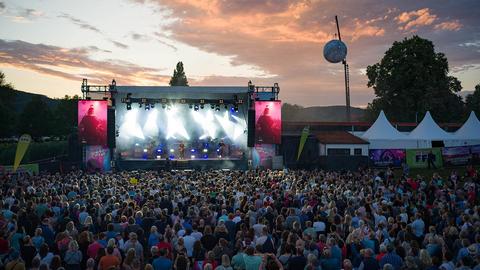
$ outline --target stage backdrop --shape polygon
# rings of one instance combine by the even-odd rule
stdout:
[[[78,132],[79,142],[83,144],[90,145],[98,145],[107,146],[107,101],[91,100],[80,100],[78,103]]]
[[[448,147],[442,148],[442,155],[444,163],[444,165],[448,166],[457,165],[464,165],[468,163],[471,158],[470,150],[470,146],[461,146],[459,147]]]
[[[102,171],[100,172],[109,171],[110,169],[110,152],[108,148],[107,147],[99,146],[86,146],[86,153],[85,162],[86,162],[85,166],[88,171]]]
[[[441,148],[433,148],[429,149],[407,149],[406,153],[407,159],[407,164],[412,168],[427,168],[428,166],[428,155],[431,150],[434,155],[435,155],[434,163],[437,168],[443,166],[443,162],[442,157]]]
[[[258,168],[260,167],[264,169],[272,169],[272,165],[273,159],[276,153],[275,150],[275,145],[273,144],[258,144],[254,147],[252,155],[253,159],[253,164],[254,168]]]
[[[258,144],[281,144],[281,101],[256,101],[255,104],[255,142]]]
[[[392,166],[396,167],[400,167],[403,161],[404,163],[405,159],[405,150],[401,149],[370,149],[369,151],[369,155],[370,159],[374,166],[379,167]]]

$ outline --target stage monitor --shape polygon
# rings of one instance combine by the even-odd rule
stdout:
[[[107,101],[91,100],[80,100],[78,103],[78,134],[80,144],[107,146]]]
[[[255,109],[256,113],[255,120],[255,142],[258,144],[281,144],[281,101],[255,101]]]

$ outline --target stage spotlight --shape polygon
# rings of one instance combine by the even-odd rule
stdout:
[[[139,143],[135,143],[135,146],[139,146]]]
[[[126,112],[124,120],[119,129],[119,133],[122,138],[126,139],[130,139],[133,137],[141,139],[145,138],[141,128],[137,121],[137,117],[139,112],[139,110],[135,108]]]
[[[217,128],[217,126],[215,122],[215,118],[213,113],[211,110],[207,110],[205,113],[201,112],[193,111],[192,114],[193,118],[203,130],[203,134],[198,138],[201,140],[205,139],[209,137],[214,138],[216,138]]]
[[[204,148],[206,149],[203,149],[203,152],[206,153],[208,152],[208,149]]]
[[[191,159],[195,159],[195,155],[191,155]]]
[[[169,152],[174,153],[174,149],[173,148],[169,150],[171,151]]]
[[[162,104],[162,108],[165,109],[166,109],[166,105],[164,104]]]
[[[178,108],[174,106],[170,109],[172,110],[167,110],[166,114],[167,118],[167,134],[166,138],[167,140],[170,138],[176,139],[175,135],[177,134],[181,136],[187,140],[191,139],[190,138],[186,130],[183,122],[181,117],[177,114],[178,110]]]
[[[139,104],[139,108],[142,108],[142,104],[140,102]]]
[[[149,151],[147,149],[143,149],[143,152],[146,153]]]
[[[128,109],[126,110],[131,110],[131,104],[127,103],[126,107]]]
[[[199,109],[199,107],[196,103],[194,106],[194,111],[198,111]]]
[[[156,156],[157,159],[161,159],[161,156],[159,155]]]
[[[234,109],[235,112],[238,112],[239,110],[239,108],[237,104],[235,104]]]
[[[216,105],[215,111],[220,111],[220,105]]]
[[[196,150],[194,149],[189,150],[193,153],[195,153]]]
[[[215,108],[214,104],[211,104],[211,109],[213,110]]]
[[[192,104],[189,104],[189,109],[192,109]]]
[[[151,109],[153,110],[149,111],[147,118],[143,127],[143,131],[146,137],[147,136],[152,137],[152,138],[158,135],[159,128],[157,123],[158,123],[157,119],[158,117],[158,113],[157,109]]]
[[[149,104],[145,104],[145,110],[148,110],[146,111],[150,110],[150,105]]]
[[[208,159],[208,155],[206,154],[204,155],[203,156],[204,159]]]
[[[155,106],[153,102],[151,105],[150,103],[150,108],[154,108]]]
[[[202,103],[200,106],[200,109],[204,109],[204,105]]]

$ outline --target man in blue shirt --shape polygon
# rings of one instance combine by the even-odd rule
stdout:
[[[159,254],[160,255],[158,258],[154,259],[152,264],[155,270],[171,270],[172,268],[172,262],[170,259],[166,258],[167,250],[165,249],[160,249]]]
[[[401,257],[395,253],[394,248],[394,246],[390,244],[390,245],[387,246],[387,249],[388,253],[382,257],[381,261],[380,259],[380,267],[383,268],[385,264],[389,264],[393,266],[395,270],[400,270],[403,264],[403,261]]]

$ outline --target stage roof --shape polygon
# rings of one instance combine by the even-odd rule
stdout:
[[[172,86],[116,86],[116,91],[120,94],[132,93],[133,96],[137,93],[152,94],[159,94],[157,93],[166,94],[183,94],[198,93],[196,92],[207,94],[227,94],[248,93],[248,86]]]

